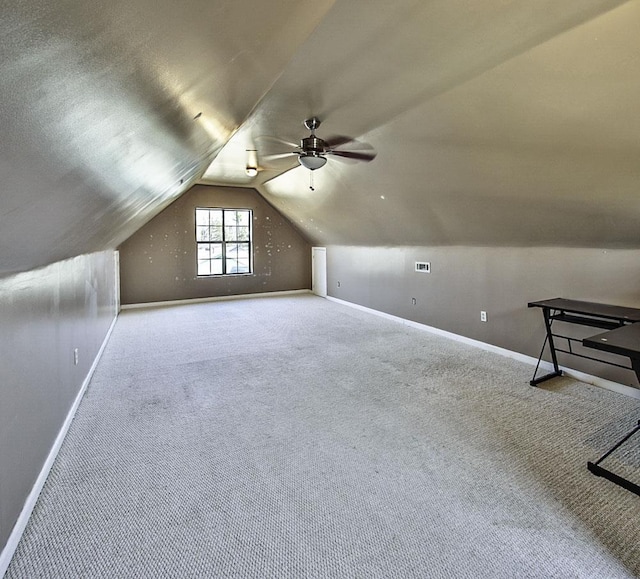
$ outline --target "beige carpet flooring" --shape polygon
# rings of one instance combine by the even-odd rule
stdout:
[[[640,497],[590,474],[585,467],[640,418],[640,404],[632,399],[563,377],[538,389],[528,386],[533,367],[310,295],[299,295],[176,306],[122,313],[9,568],[7,578],[159,578],[163,577],[314,578],[504,578],[637,577],[640,573]],[[611,462],[640,481],[638,443]]]

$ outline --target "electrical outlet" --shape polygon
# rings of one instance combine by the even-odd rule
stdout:
[[[74,351],[74,365],[78,365],[79,361],[79,352],[78,348],[75,348]]]
[[[480,314],[480,321],[483,322],[487,322],[487,312],[485,311],[481,311]]]
[[[412,305],[416,305],[417,301],[416,302],[416,298],[413,297],[412,300]]]

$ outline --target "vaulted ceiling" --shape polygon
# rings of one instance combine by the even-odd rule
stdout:
[[[22,0],[0,8],[0,175],[0,275],[119,244],[196,182],[255,188],[314,243],[384,245],[561,245],[603,247],[639,247],[640,121],[640,2],[606,0],[430,0],[312,0],[138,0],[103,2]],[[371,162],[348,163],[334,157],[314,174],[298,166],[295,157],[272,159],[309,134],[301,122],[314,115],[322,120],[318,136],[346,135],[373,147],[378,156]],[[260,170],[254,178],[244,173],[251,154]]]

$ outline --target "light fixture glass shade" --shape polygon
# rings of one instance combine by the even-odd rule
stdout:
[[[255,167],[247,166],[246,168],[246,172],[247,176],[252,177],[253,177],[257,176],[258,172],[257,168]]]
[[[300,164],[306,168],[310,170],[314,170],[318,169],[322,167],[326,164],[327,160],[326,158],[320,155],[316,155],[308,153],[306,154],[300,154],[298,158]]]

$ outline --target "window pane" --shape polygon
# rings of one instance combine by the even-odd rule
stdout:
[[[208,260],[198,260],[197,273],[199,275],[210,275],[211,273],[210,264],[212,263]]]
[[[222,210],[210,210],[210,221],[211,225],[221,226],[223,222],[222,217]]]
[[[237,258],[240,259],[248,260],[249,258],[249,245],[247,244],[237,244]]]
[[[231,259],[227,258],[226,261],[226,273],[229,274],[234,274],[238,273],[238,269],[237,260],[235,259]]]
[[[222,241],[222,227],[220,226],[212,226],[210,229],[210,239],[213,241]]]
[[[249,218],[250,212],[248,211],[238,211],[237,220],[238,225],[247,226],[249,226]]]
[[[237,234],[236,240],[241,241],[249,241],[249,227],[241,226],[236,229],[236,236]]]
[[[224,215],[225,221],[225,225],[230,226],[235,226],[238,222],[238,211],[234,210],[226,210]]]
[[[202,260],[209,259],[210,257],[210,244],[204,243],[200,243],[202,244],[198,244],[198,260]]]
[[[211,258],[214,259],[222,259],[222,244],[211,244]]]
[[[203,225],[196,227],[196,240],[199,241],[209,241],[210,239],[210,230],[208,226],[201,226]]]
[[[219,275],[223,273],[222,268],[222,259],[215,259],[210,262],[211,266],[211,274],[215,275]]]
[[[228,241],[236,241],[237,239],[237,229],[235,226],[231,226],[225,225],[225,240]]]
[[[248,273],[250,272],[249,265],[249,261],[247,260],[238,260],[237,265],[237,272],[240,273]]]
[[[208,225],[209,223],[209,215],[210,211],[207,209],[196,209],[196,225]]]
[[[227,259],[237,259],[238,249],[238,244],[232,243],[227,243],[226,246],[226,255]]]

